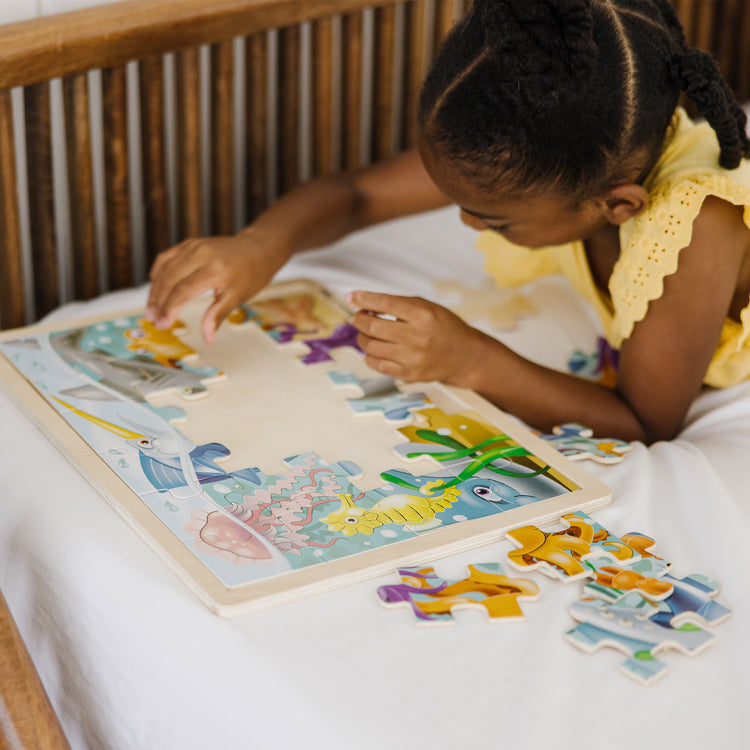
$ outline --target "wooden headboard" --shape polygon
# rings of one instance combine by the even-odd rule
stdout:
[[[470,0],[315,0],[125,0],[112,4],[0,27],[0,329],[31,323],[61,303],[144,282],[155,253],[190,235],[231,233],[245,225],[277,195],[307,177],[366,164],[413,145],[416,133],[414,105],[420,81],[437,44]],[[741,99],[750,98],[750,3],[734,0],[674,0],[691,41],[716,53],[727,77]]]

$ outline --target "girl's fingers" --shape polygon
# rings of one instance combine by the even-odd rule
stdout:
[[[377,315],[390,315],[402,321],[409,322],[414,316],[417,303],[416,298],[363,291],[355,291],[349,293],[345,299],[348,303],[364,311],[368,311]]]
[[[353,325],[363,334],[373,339],[392,342],[402,342],[407,338],[408,330],[407,332],[408,325],[399,320],[382,319],[369,311],[360,311],[354,314],[352,321]]]

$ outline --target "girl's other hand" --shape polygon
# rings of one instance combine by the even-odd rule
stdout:
[[[366,356],[365,362],[376,371],[408,382],[437,380],[457,386],[471,388],[484,351],[495,341],[467,324],[448,309],[424,299],[360,291],[347,294],[347,302],[361,309],[354,315],[353,323],[360,332],[358,342]]]
[[[161,253],[157,258],[150,273],[151,287],[145,316],[159,328],[167,328],[174,324],[183,306],[189,301],[212,289],[215,298],[203,316],[202,333],[207,343],[212,343],[218,326],[237,307],[265,287],[286,259],[286,255],[268,249],[267,244],[261,243],[248,232],[237,236],[223,236],[189,239]]]

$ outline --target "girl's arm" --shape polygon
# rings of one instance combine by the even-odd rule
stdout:
[[[564,422],[580,422],[598,433],[649,443],[677,435],[686,413],[697,393],[718,343],[724,321],[730,309],[743,265],[750,256],[750,233],[742,220],[742,208],[708,197],[695,223],[690,244],[680,252],[678,271],[665,279],[663,296],[650,304],[647,316],[637,324],[621,350],[617,387],[613,389],[532,363],[480,331],[472,328],[443,308],[423,300],[362,292],[350,294],[350,302],[364,309],[354,317],[368,362],[375,370],[406,380],[439,380],[475,390],[499,406],[533,426],[547,431]],[[395,315],[396,321],[379,318],[374,313]]]
[[[207,341],[212,342],[217,327],[230,312],[263,288],[294,253],[328,244],[350,232],[378,222],[446,205],[447,201],[429,178],[416,151],[411,151],[355,173],[319,178],[304,184],[285,195],[237,235],[190,239],[158,255],[151,272],[151,286],[146,316],[162,328],[173,324],[185,302],[213,289],[214,300],[204,315],[202,330]]]

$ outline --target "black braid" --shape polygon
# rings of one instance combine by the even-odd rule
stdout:
[[[456,162],[481,185],[492,190],[501,174],[503,190],[521,194],[531,186],[552,185],[579,197],[627,178],[622,169],[636,154],[641,178],[655,162],[681,90],[685,90],[717,133],[721,150],[720,165],[731,169],[750,154],[750,144],[745,131],[746,119],[710,56],[687,47],[682,27],[667,0],[477,0],[468,15],[456,25],[437,55],[424,84],[420,101],[420,126],[433,147]]]

